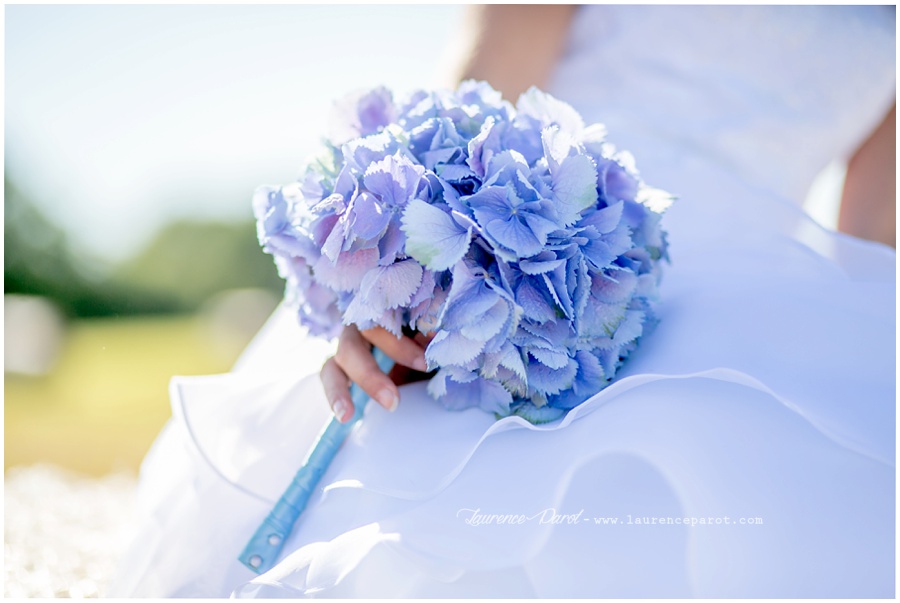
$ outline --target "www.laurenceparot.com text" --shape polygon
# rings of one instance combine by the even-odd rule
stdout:
[[[749,525],[756,526],[765,525],[762,517],[733,517],[725,515],[703,516],[667,516],[640,514],[626,514],[619,516],[592,515],[581,509],[575,512],[565,513],[551,507],[531,513],[488,513],[479,508],[460,508],[455,516],[469,526],[505,525],[510,526],[530,524],[549,525],[636,526],[674,526],[679,525],[692,527],[705,526],[742,526]]]

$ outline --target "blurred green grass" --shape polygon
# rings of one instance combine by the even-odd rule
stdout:
[[[135,472],[157,433],[171,415],[168,397],[168,382],[173,375],[210,374],[228,371],[246,341],[225,342],[212,336],[203,320],[193,316],[82,319],[70,323],[56,366],[49,374],[37,377],[5,374],[5,468],[42,462],[53,463],[85,474],[99,476],[113,471],[126,470]]]

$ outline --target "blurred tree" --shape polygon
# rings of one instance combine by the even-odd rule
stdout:
[[[215,294],[229,289],[260,288],[271,291],[280,296],[285,285],[278,275],[271,256],[263,253],[258,244],[254,222],[249,220],[239,223],[183,221],[172,223],[162,229],[146,248],[134,258],[122,264],[115,274],[114,281],[137,290],[152,291],[171,300],[184,310],[195,310]]]
[[[263,288],[280,296],[284,286],[269,255],[262,252],[257,241],[254,222],[250,220],[234,223],[187,221],[176,222],[164,227],[138,255],[115,268],[109,277],[100,280],[87,276],[87,260],[72,253],[62,229],[46,216],[5,176],[4,275],[5,281],[4,292],[37,295],[52,299],[67,316],[109,316],[198,310],[211,296],[230,289]]]
[[[175,309],[174,304],[157,295],[139,295],[110,283],[95,280],[86,276],[85,259],[74,255],[68,246],[62,229],[49,219],[5,175],[4,182],[4,292],[42,296],[53,300],[67,316],[106,316],[110,315],[163,312]]]
[[[8,179],[4,177],[4,213],[5,293],[44,293],[46,289],[68,284],[77,279],[77,274],[68,260],[64,236],[61,230],[49,221]]]

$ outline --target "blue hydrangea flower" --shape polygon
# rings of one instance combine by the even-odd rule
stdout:
[[[253,200],[261,246],[273,256],[286,285],[285,298],[311,333],[335,337],[344,323],[369,328],[380,325],[400,337],[405,327],[434,335],[425,356],[434,372],[427,390],[451,409],[477,406],[500,417],[514,413],[534,422],[552,421],[604,388],[653,323],[662,261],[668,261],[668,245],[660,220],[672,197],[643,183],[629,154],[608,144],[602,124],[586,125],[571,106],[533,87],[512,106],[485,82],[465,81],[455,90],[417,91],[398,101],[384,87],[355,93],[337,103],[329,138],[297,182],[281,187],[260,187]]]

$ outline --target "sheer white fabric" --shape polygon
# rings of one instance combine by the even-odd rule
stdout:
[[[331,347],[306,337],[284,308],[275,313],[231,374],[172,380],[173,418],[144,463],[141,485],[146,524],[123,564],[115,594],[155,596],[366,597],[892,597],[894,593],[895,252],[884,246],[823,230],[798,207],[811,179],[830,158],[850,153],[886,113],[894,97],[894,7],[681,7],[593,6],[580,9],[551,91],[580,110],[587,120],[607,123],[612,142],[633,152],[645,180],[680,197],[665,218],[673,258],[662,283],[661,323],[627,363],[616,382],[554,424],[536,427],[514,417],[496,421],[478,409],[448,413],[426,395],[423,383],[403,386],[401,404],[393,415],[372,404],[330,468],[288,542],[279,565],[257,578],[235,559],[292,476],[328,413],[316,373]]]

